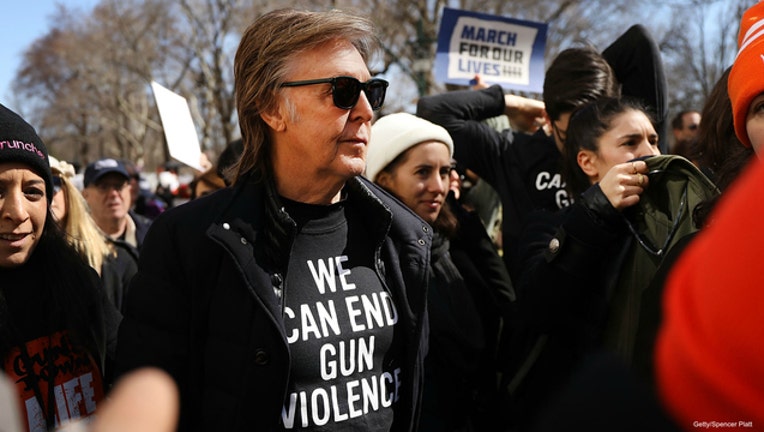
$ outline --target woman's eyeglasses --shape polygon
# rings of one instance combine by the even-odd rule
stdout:
[[[280,85],[283,87],[294,87],[330,83],[332,86],[333,103],[339,108],[349,110],[357,104],[361,91],[363,91],[373,110],[377,110],[381,108],[384,102],[387,87],[390,85],[385,79],[373,78],[366,82],[361,82],[357,79],[349,76],[338,76],[340,77],[287,82]]]

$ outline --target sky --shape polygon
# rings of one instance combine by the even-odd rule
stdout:
[[[3,46],[0,50],[0,102],[12,109],[16,109],[11,93],[10,85],[20,65],[23,52],[38,38],[46,34],[50,26],[50,17],[56,10],[56,5],[61,4],[69,8],[89,10],[99,2],[96,0],[23,0],[19,1],[4,1],[1,7],[3,22]]]

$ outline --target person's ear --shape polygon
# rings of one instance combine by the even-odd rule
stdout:
[[[283,132],[286,128],[286,115],[287,115],[283,102],[278,103],[276,107],[269,111],[260,113],[260,115],[264,122],[273,130],[277,132]]]
[[[376,180],[375,178],[375,183],[382,187],[383,189],[388,190],[391,186],[392,181],[390,173],[386,171],[380,171],[377,175]]]
[[[577,155],[577,161],[578,165],[587,176],[591,178],[598,178],[598,171],[595,165],[597,158],[596,153],[590,150],[580,150]]]
[[[544,122],[542,125],[542,127],[547,136],[552,136],[553,132],[553,124],[551,119],[546,110],[545,108],[543,111],[543,116]]]

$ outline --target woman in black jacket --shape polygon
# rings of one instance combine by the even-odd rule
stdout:
[[[3,370],[15,384],[20,398],[21,416],[29,430],[48,430],[67,421],[90,416],[104,396],[107,385],[103,377],[109,342],[115,342],[116,322],[106,320],[109,305],[100,291],[98,276],[68,244],[51,215],[50,208],[53,186],[47,151],[33,128],[13,112],[0,104],[0,358],[3,362]]]
[[[518,283],[525,296],[519,306],[528,341],[517,343],[541,354],[528,364],[531,368],[515,396],[517,413],[522,424],[566,381],[579,360],[587,353],[600,348],[606,343],[604,334],[612,288],[618,276],[625,241],[629,238],[629,231],[621,214],[624,210],[637,204],[648,183],[647,163],[639,158],[658,154],[658,137],[651,120],[639,104],[623,100],[606,98],[578,110],[572,115],[565,145],[565,177],[571,196],[577,197],[574,205],[555,213],[539,212],[525,228],[520,250],[524,260],[524,270]]]
[[[485,367],[486,350],[495,351],[495,340],[486,340],[482,312],[476,304],[486,305],[488,293],[482,290],[485,280],[466,280],[452,259],[450,241],[457,232],[457,220],[447,201],[451,179],[453,144],[447,130],[406,112],[384,116],[374,124],[368,151],[366,175],[400,200],[433,227],[433,245],[431,249],[431,274],[427,297],[430,328],[428,353],[425,359],[425,378],[420,431],[464,431],[479,430],[476,420],[486,421],[475,413],[490,402],[485,399],[487,391],[482,377],[496,373],[494,369]],[[462,242],[471,240],[461,237]]]

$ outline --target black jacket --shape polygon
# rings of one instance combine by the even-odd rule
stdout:
[[[518,318],[513,329],[512,347],[516,355],[503,384],[510,400],[511,419],[520,430],[524,430],[554,394],[563,387],[585,354],[601,347],[602,330],[608,311],[608,294],[605,289],[615,277],[630,240],[629,232],[620,214],[611,205],[596,184],[586,191],[575,204],[556,212],[535,212],[530,223],[525,228],[518,253],[523,257],[523,276],[517,280],[518,291],[524,293],[518,302]]]
[[[91,407],[76,403],[56,408],[54,393],[83,378],[82,384],[70,389],[75,398],[89,392],[92,402],[100,403],[102,396],[109,388],[116,347],[118,313],[104,295],[97,274],[65,239],[62,234],[52,234],[47,226],[29,261],[19,266],[0,269],[0,358],[5,366],[0,371],[13,377],[13,391],[21,402],[21,412],[26,419],[27,414],[32,428],[45,425],[50,429],[64,415],[73,419],[86,417],[92,413]],[[35,410],[35,398],[39,404]],[[49,219],[47,225],[55,224]]]
[[[130,210],[128,214],[132,219],[135,224],[136,228],[137,249],[140,250],[142,246],[149,229],[153,221],[153,220],[145,216],[139,214],[132,210]]]
[[[128,289],[130,281],[137,271],[138,257],[138,250],[122,240],[107,239],[112,245],[116,254],[109,256],[103,261],[101,272],[101,279],[106,296],[121,313],[123,310],[124,298]]]
[[[274,187],[246,179],[237,185],[164,212],[154,222],[141,252],[139,270],[132,282],[126,303],[125,317],[120,328],[118,351],[118,370],[124,372],[144,365],[155,365],[168,371],[179,385],[181,396],[180,430],[278,430],[289,378],[290,356],[281,309],[275,292],[282,282],[280,269],[287,261],[296,225],[278,205]],[[432,236],[429,226],[408,209],[365,179],[357,177],[346,184],[347,206],[360,212],[369,223],[368,239],[377,245],[377,271],[385,282],[397,307],[401,334],[405,335],[402,371],[410,385],[401,391],[393,425],[395,431],[415,431],[420,404],[423,360],[426,350],[426,291]]]
[[[513,285],[505,266],[477,213],[466,209],[455,199],[453,194],[449,194],[447,200],[459,223],[457,232],[450,240],[449,252],[451,259],[461,275],[478,311],[477,321],[481,322],[486,346],[478,356],[479,369],[472,385],[477,391],[472,416],[474,430],[499,430],[504,423],[502,419],[503,410],[497,407],[498,399],[497,377],[501,376],[511,357],[511,348],[508,344],[512,326],[515,319],[516,297]]]
[[[525,386],[517,394],[518,404],[526,404],[523,413],[531,413],[567,380],[577,365],[586,355],[599,350],[607,350],[617,355],[623,363],[642,372],[650,369],[652,344],[659,320],[658,310],[661,286],[654,286],[656,274],[660,278],[675,257],[674,249],[683,247],[688,235],[697,231],[692,215],[694,207],[718,193],[714,185],[690,162],[678,156],[666,155],[646,158],[651,184],[641,195],[639,203],[620,212],[614,209],[598,185],[593,185],[571,206],[552,215],[538,214],[526,229],[521,254],[525,257],[523,277],[519,281],[524,296],[519,307],[523,326],[519,331],[528,331],[528,341],[535,343],[541,341],[540,354],[527,376]]]
[[[425,383],[421,426],[421,431],[470,431],[476,404],[475,394],[479,389],[483,355],[485,348],[485,337],[481,320],[481,312],[476,306],[472,288],[459,272],[449,253],[449,240],[437,233],[433,241],[431,279],[428,287],[429,349],[425,364]]]

